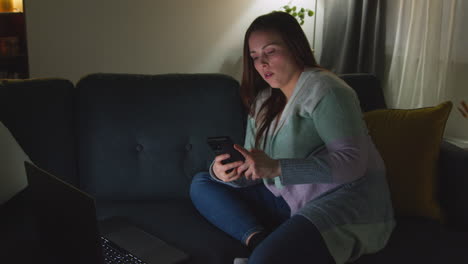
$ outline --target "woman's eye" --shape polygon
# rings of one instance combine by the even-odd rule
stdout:
[[[252,57],[253,62],[254,61],[258,59],[258,57]]]
[[[275,50],[273,49],[271,50],[267,50],[266,52],[267,54],[271,54],[275,52]]]

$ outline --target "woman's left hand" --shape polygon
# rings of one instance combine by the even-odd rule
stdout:
[[[279,160],[271,159],[264,151],[256,149],[249,151],[244,148],[240,145],[234,144],[234,148],[240,152],[244,156],[245,160],[244,164],[237,168],[237,172],[239,175],[243,172],[246,178],[254,180],[264,178],[273,178],[281,174],[281,170]]]

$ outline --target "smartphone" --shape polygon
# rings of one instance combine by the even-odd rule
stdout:
[[[222,164],[225,164],[237,161],[245,161],[245,159],[243,155],[238,151],[234,148],[234,144],[230,137],[228,136],[221,136],[217,137],[209,137],[207,138],[207,142],[210,147],[214,152],[216,156],[227,153],[230,154],[230,158],[221,161]],[[231,169],[225,172],[229,173],[233,170]]]

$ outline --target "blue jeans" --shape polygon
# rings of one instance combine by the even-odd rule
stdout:
[[[297,215],[290,217],[290,211],[289,207],[282,197],[276,197],[265,187],[263,183],[243,188],[235,188],[213,180],[206,171],[195,175],[191,183],[190,195],[193,203],[199,212],[210,222],[226,233],[245,244],[246,239],[254,232],[265,230],[271,234],[261,243],[257,247],[249,258],[249,263],[308,263],[334,263],[325,243],[316,227],[303,216]]]

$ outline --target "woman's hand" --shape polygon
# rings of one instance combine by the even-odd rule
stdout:
[[[231,156],[228,154],[223,154],[215,157],[213,168],[213,171],[218,179],[223,180],[221,181],[228,182],[233,181],[238,179],[241,175],[237,173],[236,167],[238,167],[244,163],[243,161],[238,161],[225,164],[223,164],[220,162],[227,159]],[[226,172],[231,169],[233,170],[228,173]]]
[[[241,146],[234,143],[234,148],[240,152],[244,156],[245,160],[244,164],[240,165],[237,169],[237,176],[244,174],[246,178],[254,180],[264,178],[273,178],[281,174],[281,170],[279,160],[271,159],[264,151],[256,149],[252,149],[250,152]]]

